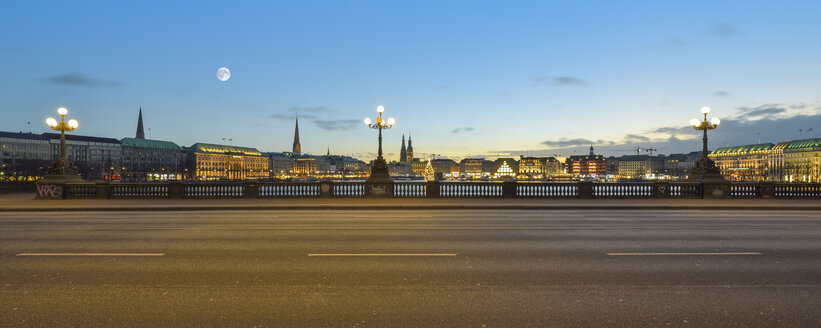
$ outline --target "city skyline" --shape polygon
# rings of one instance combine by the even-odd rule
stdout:
[[[413,133],[418,157],[437,153],[450,157],[584,154],[591,143],[604,155],[629,154],[637,145],[667,154],[700,150],[699,134],[686,123],[706,104],[722,119],[722,127],[710,133],[710,148],[808,138],[821,122],[821,101],[817,60],[821,47],[812,41],[819,26],[812,16],[821,5],[809,1],[780,4],[743,2],[668,4],[648,2],[628,5],[596,4],[519,3],[503,6],[470,3],[352,6],[327,2],[310,4],[207,4],[188,11],[186,4],[54,4],[45,8],[25,3],[10,4],[0,26],[10,32],[0,50],[11,63],[6,73],[17,78],[0,81],[4,119],[0,124],[1,131],[22,131],[47,132],[43,122],[57,107],[66,106],[82,124],[76,134],[116,138],[131,137],[140,105],[144,111],[147,137],[185,145],[233,139],[233,144],[274,152],[291,149],[294,116],[304,119],[301,140],[305,153],[324,154],[328,147],[334,152],[370,161],[376,149],[375,136],[360,121],[382,103],[397,121],[395,129],[385,134],[386,158],[398,158],[401,135]],[[222,83],[214,74],[220,66],[232,69],[231,79]]]

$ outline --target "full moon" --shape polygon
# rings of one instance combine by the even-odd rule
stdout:
[[[229,69],[225,67],[220,67],[222,68],[219,68],[216,74],[218,79],[221,81],[226,81],[230,78],[231,74],[230,70]]]

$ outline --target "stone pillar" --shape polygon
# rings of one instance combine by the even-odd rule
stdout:
[[[168,185],[168,198],[175,199],[183,199],[185,195],[185,184],[179,181],[171,181]]]
[[[765,182],[761,181],[759,185],[759,196],[762,198],[768,199],[776,197],[775,196],[775,186],[773,182]]]
[[[111,187],[110,183],[106,182],[98,182],[95,184],[96,190],[96,198],[99,199],[107,199],[111,198]]]
[[[66,184],[57,182],[45,182],[41,181],[36,183],[36,189],[37,193],[35,199],[55,200],[56,199],[65,199]]]
[[[394,186],[393,181],[378,182],[374,182],[366,181],[365,186],[365,197],[389,198],[393,196]]]
[[[438,181],[429,181],[425,183],[426,197],[429,198],[436,198],[440,197],[440,182]]]
[[[245,182],[243,186],[244,188],[244,198],[250,198],[254,199],[259,197],[259,185],[255,182]]]
[[[325,180],[320,182],[319,187],[320,193],[320,197],[324,198],[333,197],[334,195],[333,181]]]
[[[730,198],[730,182],[724,181],[706,181],[702,183],[703,199],[726,199]]]
[[[517,182],[512,180],[505,180],[507,181],[503,181],[502,190],[502,197],[505,198],[515,198],[517,195]]]
[[[652,195],[653,198],[669,198],[670,196],[670,183],[668,182],[654,182],[653,186]]]
[[[578,197],[584,199],[592,199],[593,197],[593,183],[588,181],[581,181],[577,183],[578,187]]]

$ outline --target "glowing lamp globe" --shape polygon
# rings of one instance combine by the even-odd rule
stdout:
[[[58,108],[57,113],[58,111],[58,114],[62,115],[66,115],[68,112],[69,111],[65,108],[61,107],[62,108]]]
[[[364,122],[366,125],[370,125],[372,122],[370,118],[366,118],[365,117]]]
[[[694,118],[690,120],[690,125],[696,127],[694,126],[699,126],[700,124],[699,120],[698,120]]]
[[[377,107],[377,112],[379,113],[383,113],[385,108],[383,107],[385,106],[380,105],[378,106]]]
[[[710,111],[710,107],[706,106],[705,106],[701,108],[701,113],[704,114],[708,114]]]
[[[57,123],[56,119],[49,117],[51,118],[47,118],[46,123],[48,126],[53,127],[57,126],[58,122]]]
[[[715,117],[710,120],[710,121],[713,125],[717,125],[716,126],[720,124],[720,119],[717,117]]]
[[[376,121],[378,124],[382,124],[383,120],[384,119],[380,116],[381,117],[377,117]]]
[[[74,119],[72,119],[68,121],[68,124],[70,128],[75,129],[79,126],[78,121]]]
[[[387,124],[392,126],[393,125],[395,124],[395,119],[393,118],[389,118],[388,117]]]

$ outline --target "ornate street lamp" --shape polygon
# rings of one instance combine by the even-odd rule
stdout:
[[[53,165],[49,172],[52,174],[67,175],[71,174],[76,176],[76,170],[68,163],[65,145],[65,132],[77,129],[79,124],[77,120],[71,119],[66,123],[65,117],[69,111],[65,108],[61,107],[57,111],[61,118],[59,122],[54,118],[50,117],[46,120],[46,124],[55,131],[60,131],[61,135],[60,144],[60,151],[58,160]]]
[[[705,106],[700,109],[704,117],[702,121],[695,119],[690,120],[690,124],[694,129],[703,131],[703,146],[701,159],[697,161],[690,177],[691,180],[702,180],[706,177],[713,179],[717,179],[724,180],[720,173],[720,169],[716,166],[715,162],[708,157],[708,142],[707,131],[709,130],[716,129],[720,123],[720,118],[714,117],[708,121],[707,115],[710,111],[709,107]]]
[[[50,166],[46,175],[42,179],[37,182],[37,199],[63,199],[65,195],[64,192],[66,184],[77,184],[88,183],[77,174],[77,169],[68,161],[66,151],[65,140],[65,132],[72,131],[78,128],[79,124],[77,120],[71,119],[66,121],[65,117],[68,113],[68,109],[60,107],[57,111],[60,116],[60,121],[50,117],[46,120],[46,124],[52,129],[61,133],[60,142],[59,158]]]
[[[374,123],[370,118],[364,118],[364,123],[370,128],[379,130],[378,139],[378,156],[373,164],[370,177],[365,181],[368,183],[388,183],[392,184],[393,180],[390,178],[389,169],[385,160],[383,157],[382,144],[382,129],[390,129],[395,124],[395,120],[392,117],[385,120],[382,115],[385,109],[382,105],[377,106],[377,111],[379,115]],[[392,195],[392,190],[388,190],[386,186],[384,192]],[[372,194],[378,195],[382,193],[377,192]]]

